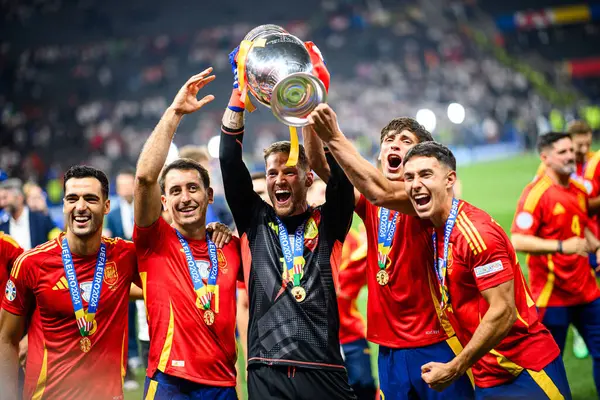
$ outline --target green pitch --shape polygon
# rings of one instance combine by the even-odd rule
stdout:
[[[515,158],[463,167],[459,167],[458,175],[462,182],[463,198],[488,212],[508,231],[511,225],[517,201],[525,185],[531,181],[539,163],[537,155],[522,155]],[[593,381],[591,357],[581,361],[574,357],[572,351],[571,336],[567,341],[564,357],[565,366],[574,399],[588,400],[597,397]],[[364,288],[359,297],[359,304],[360,310],[364,315],[366,311],[366,291]],[[372,345],[372,363],[375,377],[377,373],[376,359],[377,355],[377,346]],[[141,399],[141,391],[126,393],[125,400]],[[524,257],[520,257],[522,269],[527,275],[527,268],[524,262]],[[140,382],[144,382],[141,378],[143,372],[139,370]]]

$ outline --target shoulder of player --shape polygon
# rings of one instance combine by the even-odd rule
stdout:
[[[233,236],[232,235],[231,241],[224,246],[223,247],[223,251],[239,252],[241,242],[239,237]]]
[[[572,178],[571,177],[569,181],[571,185],[571,186],[575,188],[577,190],[581,192],[587,196],[588,195],[588,191],[584,184],[576,179]]]
[[[61,247],[57,239],[54,239],[24,252],[15,260],[11,274],[14,278],[18,278],[19,274],[28,269],[32,268],[36,271],[38,271],[40,266],[50,257],[60,256]]]
[[[600,162],[600,150],[592,154],[592,155],[588,160],[584,173],[584,178],[587,179],[594,179],[595,175],[598,165]]]
[[[0,242],[7,245],[13,246],[14,248],[18,248],[20,247],[16,240],[9,235],[1,231],[0,232]]]
[[[105,243],[108,249],[116,249],[117,251],[130,250],[134,251],[135,249],[133,240],[131,241],[116,237],[115,238],[111,237],[106,237],[102,236],[102,242]]]
[[[553,182],[548,176],[544,175],[532,182],[527,185],[523,191],[520,200],[523,210],[532,213],[536,209],[543,197],[553,185]]]
[[[463,241],[473,254],[477,255],[488,249],[490,243],[497,241],[504,233],[502,227],[486,212],[465,202],[461,202],[456,222],[456,234],[460,241]]]

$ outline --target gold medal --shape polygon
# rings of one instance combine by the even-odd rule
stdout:
[[[212,310],[208,309],[209,310],[205,310],[203,316],[204,321],[207,326],[210,326],[214,324],[215,318],[214,312]]]
[[[80,346],[80,350],[84,353],[88,353],[91,349],[92,344],[90,339],[87,337],[82,337],[79,342]]]
[[[382,269],[378,271],[378,272],[376,275],[376,279],[379,284],[379,285],[384,286],[388,284],[389,280],[389,275],[387,271]]]
[[[305,300],[306,296],[306,292],[304,288],[300,286],[296,286],[292,288],[292,293],[294,297],[297,302],[301,302]]]

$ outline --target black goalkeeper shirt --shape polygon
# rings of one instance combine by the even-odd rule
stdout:
[[[305,301],[297,302],[291,293],[293,282],[283,283],[285,264],[278,234],[278,223],[274,209],[266,203],[254,192],[251,177],[242,159],[243,131],[233,132],[222,126],[220,149],[220,162],[226,198],[233,215],[241,240],[244,274],[249,296],[248,364],[291,365],[299,367],[325,369],[344,369],[339,340],[339,318],[336,296],[337,273],[340,260],[342,245],[351,223],[354,210],[354,188],[331,155],[327,155],[331,176],[326,189],[326,203],[303,214],[281,219],[291,236],[300,224],[308,220],[305,230],[304,256],[305,260],[304,272],[300,284],[306,291]]]

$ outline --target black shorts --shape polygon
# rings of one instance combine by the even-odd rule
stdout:
[[[313,400],[326,399],[355,400],[356,397],[348,382],[348,377],[345,369],[340,371],[281,366],[251,365],[248,369],[247,387],[249,400],[266,400],[270,399],[293,400]]]

